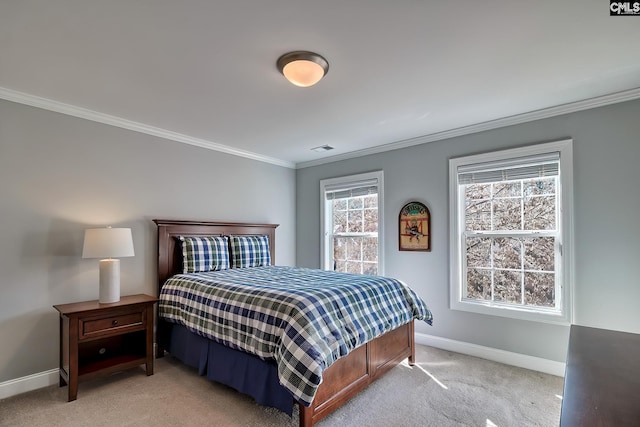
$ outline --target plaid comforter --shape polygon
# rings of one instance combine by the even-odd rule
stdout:
[[[229,346],[255,355],[266,360],[275,360],[281,384],[306,406],[310,405],[321,382],[322,372],[338,359],[363,344],[414,319],[424,320],[431,325],[432,315],[423,301],[408,287],[396,279],[301,268],[270,266],[176,275],[169,279],[162,288],[159,305],[159,315],[167,320],[184,325],[191,331]]]

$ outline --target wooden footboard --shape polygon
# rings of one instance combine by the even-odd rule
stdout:
[[[414,324],[412,320],[411,322],[387,333],[356,349],[345,357],[338,360],[323,373],[323,380],[311,406],[306,407],[299,403],[300,415],[299,427],[310,427],[323,418],[327,416],[403,360],[408,357],[410,366],[414,364],[415,357]]]

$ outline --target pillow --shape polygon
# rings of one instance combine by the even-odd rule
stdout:
[[[260,235],[256,236],[230,236],[231,260],[232,268],[242,268],[263,266],[267,266],[271,265],[271,259],[269,245],[269,240],[267,235]]]
[[[177,236],[182,243],[183,263],[183,273],[187,273],[202,272],[229,269],[229,262],[228,239],[226,236]]]

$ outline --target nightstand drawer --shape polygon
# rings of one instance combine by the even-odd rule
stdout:
[[[145,311],[137,311],[135,312],[125,313],[102,318],[92,319],[80,319],[80,338],[108,334],[111,332],[117,332],[123,329],[135,328],[144,329],[146,321]]]

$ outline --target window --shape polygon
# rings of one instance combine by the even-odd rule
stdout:
[[[496,152],[450,159],[451,248],[451,308],[461,310],[531,320],[566,323],[571,321],[571,261],[572,175],[572,141],[568,140]]]
[[[322,265],[324,269],[360,274],[379,275],[383,274],[382,255],[382,216],[383,172],[374,172],[344,177],[321,180],[320,185],[321,189],[322,247]]]

